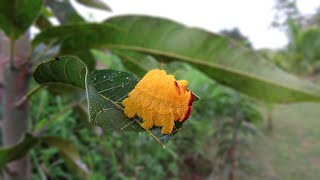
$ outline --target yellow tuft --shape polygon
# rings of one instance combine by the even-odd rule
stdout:
[[[148,72],[139,82],[133,90],[129,93],[128,97],[122,103],[125,108],[124,109],[125,114],[130,118],[137,116],[143,119],[143,123],[142,125],[144,129],[149,129],[155,126],[162,127],[161,134],[171,134],[174,126],[174,121],[182,122],[188,118],[191,112],[192,107],[193,97],[192,92],[186,89],[188,82],[189,81],[183,80],[176,81],[173,75],[167,75],[164,70],[155,69]]]

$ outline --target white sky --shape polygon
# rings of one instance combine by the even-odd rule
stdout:
[[[94,18],[99,21],[111,16],[123,14],[144,14],[164,17],[175,20],[190,26],[200,27],[213,32],[217,32],[224,29],[231,29],[235,27],[238,27],[242,33],[249,38],[255,48],[280,48],[286,45],[287,41],[285,34],[277,29],[271,27],[271,23],[274,17],[274,10],[275,0],[187,0],[105,0],[108,5],[112,8],[113,12],[94,11],[91,9],[88,11],[73,3],[76,6],[80,13],[87,17],[91,14]],[[320,6],[320,0],[298,0],[297,6],[302,14],[311,14],[315,12],[316,8]]]

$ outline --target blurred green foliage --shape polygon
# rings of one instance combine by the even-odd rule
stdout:
[[[256,121],[260,117],[248,98],[228,88],[222,86],[209,79],[199,71],[184,63],[173,62],[168,64],[151,64],[150,68],[156,67],[165,69],[169,73],[173,74],[179,79],[187,79],[189,83],[188,87],[202,97],[200,103],[195,103],[192,114],[185,124],[183,129],[179,131],[173,140],[168,143],[165,149],[160,146],[150,137],[142,133],[138,134],[129,132],[108,132],[103,130],[99,127],[93,126],[87,122],[85,103],[81,102],[81,93],[73,96],[79,96],[76,108],[70,108],[74,103],[74,97],[61,94],[55,94],[56,91],[44,90],[32,97],[30,104],[31,110],[30,117],[32,125],[36,131],[40,129],[48,122],[50,122],[43,135],[48,135],[58,136],[70,140],[77,148],[81,155],[82,160],[86,163],[92,173],[92,179],[127,179],[155,179],[172,178],[172,179],[192,177],[192,178],[207,177],[213,173],[213,168],[215,155],[209,153],[212,151],[218,151],[219,146],[213,146],[215,141],[214,137],[217,127],[217,120],[222,118],[225,119],[234,115],[232,109],[235,108],[245,114],[242,118],[248,122]],[[62,178],[73,179],[78,177],[68,169],[59,153],[58,149],[49,147],[43,143],[32,151],[33,174],[32,179],[40,179],[45,176],[54,179],[60,179]],[[95,52],[104,66],[110,66],[121,70],[125,70],[116,56],[112,55],[105,55]],[[235,101],[238,97],[240,102]]]
[[[292,72],[301,76],[312,76],[317,75],[320,71],[320,31],[319,29],[320,25],[319,21],[320,13],[319,8],[316,13],[308,16],[302,15],[299,11],[297,7],[297,0],[276,0],[276,6],[277,14],[273,23],[274,26],[281,29],[284,29],[287,35],[289,41],[287,47],[277,50],[261,50],[262,55],[273,62],[280,67],[290,72]]]
[[[146,134],[126,132],[109,132],[88,123],[86,102],[83,93],[66,87],[55,87],[51,86],[30,98],[30,126],[33,132],[38,132],[45,136],[57,136],[68,140],[74,145],[81,155],[81,159],[91,171],[91,179],[144,179],[196,179],[210,177],[226,178],[237,173],[244,174],[250,167],[250,151],[253,149],[251,139],[259,133],[255,126],[262,118],[257,108],[257,102],[238,92],[221,85],[209,78],[198,70],[185,63],[177,62],[168,63],[172,60],[161,56],[153,56],[123,51],[111,51],[113,52],[93,50],[89,46],[86,50],[69,51],[65,49],[60,49],[58,44],[53,49],[51,44],[44,48],[42,44],[35,48],[34,59],[38,60],[57,55],[58,50],[62,54],[73,54],[87,60],[89,67],[103,69],[107,68],[134,72],[137,76],[142,77],[146,71],[155,68],[165,69],[168,73],[173,74],[179,79],[185,79],[189,81],[188,87],[201,97],[201,101],[194,104],[192,114],[185,124],[183,129],[179,131],[173,140],[168,143],[165,150]],[[300,74],[316,73],[320,71],[319,55],[320,43],[319,24],[302,28],[294,18],[297,12],[294,5],[295,1],[283,0],[278,9],[289,9],[285,22],[279,22],[278,25],[286,25],[290,42],[287,49],[276,51],[269,50],[261,51],[261,54],[268,58],[278,66],[286,70]],[[60,149],[49,146],[45,141],[31,151],[32,165],[32,179],[77,179],[85,178],[69,166]],[[48,0],[46,5],[51,9],[44,8],[45,13],[40,16],[46,20],[54,14],[61,24],[71,24],[85,21],[72,6],[69,1],[63,1]],[[243,46],[252,47],[248,39],[241,34],[238,29],[220,32],[221,33],[240,42]],[[109,10],[108,6],[97,2],[89,5],[101,9]],[[42,54],[45,48],[52,49],[52,53]],[[41,26],[36,22],[40,29],[48,27],[51,23]],[[77,36],[74,40],[76,45],[81,44]],[[222,82],[225,76],[223,73],[218,79]],[[240,83],[239,88],[247,87]],[[231,53],[222,53],[225,57]],[[161,63],[161,57],[167,64]],[[225,47],[218,44],[223,51]],[[88,5],[88,1],[80,1]],[[236,82],[243,82],[236,78]],[[65,95],[68,88],[69,95]],[[245,55],[242,60],[248,59]],[[55,36],[57,31],[52,31]],[[207,73],[212,71],[206,69]],[[74,34],[73,29],[70,34]]]

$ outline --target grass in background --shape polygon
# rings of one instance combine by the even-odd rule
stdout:
[[[272,132],[266,130],[265,125],[262,127],[264,134],[262,138],[257,138],[256,160],[256,165],[251,177],[251,179],[264,179],[271,180],[275,179],[288,180],[299,180],[304,179],[313,180],[320,179],[320,104],[312,103],[299,103],[301,104],[283,105],[279,105],[274,107],[273,115],[274,129]]]

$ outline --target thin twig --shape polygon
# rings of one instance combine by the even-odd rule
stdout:
[[[46,85],[47,84],[43,84],[39,86],[37,86],[37,87],[33,89],[24,96],[22,97],[20,101],[16,102],[15,105],[17,107],[21,106],[28,98],[40,89]]]

